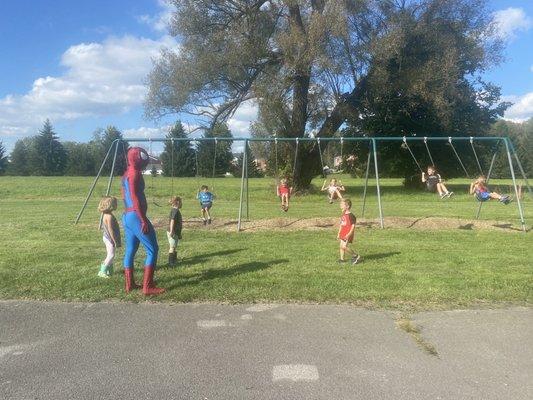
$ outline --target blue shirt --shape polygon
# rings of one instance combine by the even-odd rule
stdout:
[[[202,205],[203,204],[209,203],[213,201],[214,195],[210,192],[208,192],[200,191],[197,196],[197,197]]]

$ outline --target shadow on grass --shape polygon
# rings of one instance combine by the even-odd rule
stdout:
[[[240,248],[238,249],[231,249],[214,252],[201,254],[196,255],[192,257],[188,257],[178,260],[177,267],[169,267],[166,263],[157,268],[159,269],[171,269],[189,267],[198,264],[204,263],[208,261],[214,257],[230,255],[236,253],[246,250],[246,248]]]
[[[464,230],[473,230],[474,224],[472,223],[467,223],[469,224],[461,225],[457,228],[459,229]]]
[[[375,260],[391,257],[398,254],[401,254],[401,252],[397,251],[392,251],[394,252],[380,253],[372,254],[368,255],[364,255],[364,258],[363,256],[364,261]]]
[[[211,268],[201,272],[185,277],[179,278],[180,282],[165,287],[169,290],[171,290],[186,286],[199,284],[209,280],[229,278],[238,275],[263,270],[275,265],[288,262],[288,259],[279,259],[266,262],[261,262],[257,261],[239,264],[228,268]]]

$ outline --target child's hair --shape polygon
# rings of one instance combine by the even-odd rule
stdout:
[[[435,165],[429,165],[427,168],[427,170],[431,170],[430,169],[434,171],[436,171],[436,169]]]
[[[117,198],[112,196],[104,196],[100,201],[99,205],[98,206],[98,211],[102,213],[108,213],[113,211],[116,210],[117,206]]]
[[[349,199],[345,198],[341,200],[341,203],[347,204],[345,205],[349,208],[347,209],[351,209],[352,205],[352,201]]]
[[[334,183],[335,182],[336,183],[337,182],[336,178],[331,178],[330,183]]]
[[[201,190],[208,190],[208,186],[206,185],[202,185],[201,188]]]
[[[182,200],[181,197],[177,196],[172,196],[169,200],[169,205],[174,206],[179,206],[177,205],[182,204]]]
[[[480,175],[477,179],[476,181],[479,182],[484,182],[486,181],[486,177],[484,175]]]
[[[286,184],[288,183],[288,179],[284,178],[283,177],[280,181],[280,184]]]

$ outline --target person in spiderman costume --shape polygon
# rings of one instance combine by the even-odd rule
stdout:
[[[144,295],[157,295],[163,293],[165,289],[157,288],[153,281],[153,277],[158,255],[158,245],[155,230],[146,215],[147,209],[147,201],[144,193],[145,185],[142,172],[149,163],[148,153],[140,147],[133,147],[128,150],[127,155],[128,166],[122,178],[122,196],[126,207],[122,218],[125,235],[124,273],[125,277],[125,291],[129,292],[140,287],[134,283],[134,257],[141,242],[146,252],[146,257],[144,265],[144,275],[142,288]]]

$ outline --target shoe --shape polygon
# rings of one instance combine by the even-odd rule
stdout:
[[[98,277],[105,278],[109,278],[108,273],[108,267],[103,264],[103,262],[100,266],[100,269],[98,273]]]
[[[114,271],[113,264],[109,265],[106,271],[107,276],[111,276],[112,275]]]
[[[500,198],[500,202],[501,202],[506,205],[510,203],[512,199],[507,195],[505,195]]]
[[[133,268],[126,268],[124,269],[125,283],[125,289],[126,293],[128,293],[135,289],[139,289],[140,287],[139,285],[135,284],[133,270]]]
[[[168,265],[171,267],[175,266],[175,252],[171,253],[168,253]]]
[[[329,199],[329,204],[333,204],[333,200],[331,199]]]
[[[454,193],[453,190],[452,192],[448,192],[446,195],[446,197],[450,198]]]
[[[444,194],[440,195],[440,199],[444,199],[447,195],[445,192]]]
[[[153,281],[154,267],[150,266],[145,266],[144,270],[143,283],[143,294],[146,296],[154,295],[158,295],[164,293],[165,289],[156,287]]]
[[[353,256],[351,261],[352,263],[352,265],[358,264],[362,259],[361,259],[360,255],[356,255],[354,256]]]
[[[213,222],[212,221],[210,217],[207,221],[207,222],[209,225]]]
[[[206,226],[207,224],[207,220],[204,219],[203,221],[203,225]]]

